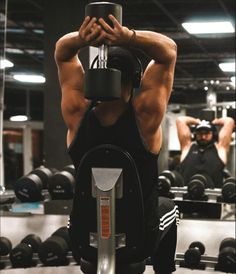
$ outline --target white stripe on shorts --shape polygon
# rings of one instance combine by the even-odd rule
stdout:
[[[176,223],[178,226],[179,222],[179,213],[178,206],[175,205],[174,209],[163,215],[160,219],[159,230],[163,230],[176,220]]]

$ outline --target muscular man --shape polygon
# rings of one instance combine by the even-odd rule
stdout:
[[[61,104],[63,117],[68,128],[67,141],[69,153],[76,168],[78,167],[80,159],[88,149],[101,144],[108,143],[118,146],[128,151],[134,159],[137,166],[141,182],[145,204],[150,204],[149,198],[156,192],[155,184],[158,175],[157,166],[157,161],[162,141],[162,131],[160,125],[166,110],[173,82],[176,57],[176,45],[172,40],[161,34],[149,31],[135,31],[120,25],[114,16],[108,15],[114,27],[109,26],[103,19],[86,17],[79,30],[65,35],[56,43],[55,58],[58,68],[59,77],[62,93],[62,99]],[[121,70],[122,87],[120,99],[112,101],[91,103],[84,96],[84,70],[78,56],[79,50],[87,46],[97,46],[102,44],[122,47],[117,54],[118,62],[108,62],[109,66]],[[175,219],[176,209],[171,200],[159,207],[165,210],[171,203],[170,214],[169,230],[164,237],[168,240],[163,240],[153,256],[153,261],[155,273],[170,273],[176,269],[174,261],[176,241],[176,228]],[[132,55],[128,47],[136,48],[143,51],[152,59],[148,65],[142,77],[140,92],[137,96],[133,96],[133,80],[134,69],[132,65]],[[73,210],[72,210],[70,225],[73,231]],[[163,221],[168,214],[167,210],[165,216],[161,220]]]
[[[223,182],[223,171],[227,162],[227,152],[228,154],[232,134],[234,127],[234,120],[229,117],[222,118],[213,120],[212,123],[187,116],[183,116],[176,119],[177,130],[181,148],[180,167],[180,173],[184,176],[185,184],[187,184],[192,176],[197,173],[203,173],[209,175],[216,187],[221,187]],[[192,141],[190,125],[195,125],[194,133],[195,137],[193,141]],[[216,125],[222,126],[218,134],[216,127]]]

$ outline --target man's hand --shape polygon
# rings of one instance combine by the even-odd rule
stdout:
[[[110,45],[108,46],[121,45],[128,45],[132,38],[135,33],[131,30],[130,30],[126,27],[122,26],[118,21],[113,15],[110,15],[108,16],[111,21],[112,21],[114,28],[113,28],[105,22],[103,18],[101,18],[98,20],[104,30],[106,31],[105,36],[105,44]]]
[[[106,33],[102,28],[97,22],[97,20],[95,17],[91,18],[88,16],[87,16],[81,26],[78,32],[78,38],[80,42],[80,43],[83,47],[88,46],[98,46],[104,43],[105,41]]]

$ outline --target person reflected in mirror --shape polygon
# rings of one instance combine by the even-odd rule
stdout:
[[[216,188],[222,187],[224,176],[224,170],[227,163],[228,154],[230,146],[232,133],[234,129],[234,120],[229,117],[219,118],[215,119],[211,122],[188,116],[181,116],[176,119],[177,132],[180,144],[181,152],[179,170],[182,175],[183,175],[185,184],[187,185],[193,175],[199,173],[208,175],[212,180]],[[193,128],[193,133],[191,130],[191,125]],[[216,128],[219,127],[219,130]]]

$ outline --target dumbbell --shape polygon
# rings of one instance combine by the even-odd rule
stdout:
[[[10,240],[6,237],[1,236],[0,239],[0,269],[4,269],[5,267],[5,262],[2,261],[2,256],[6,256],[11,252],[12,248],[12,244]]]
[[[235,178],[231,177],[227,178],[226,178],[223,183],[222,190],[221,195],[222,193],[222,200],[223,202],[234,203],[236,202],[236,182]]]
[[[52,199],[55,200],[59,200],[72,199],[73,197],[74,192],[75,176],[75,169],[73,165],[69,165],[64,167],[62,171],[58,172],[55,173],[51,178],[50,182],[48,186],[48,190]]]
[[[205,174],[199,174],[196,174],[191,177],[187,187],[188,194],[188,198],[195,200],[206,200],[207,198],[205,195],[205,189],[208,188],[214,188],[214,184],[210,176],[209,176]]]
[[[107,68],[108,52],[108,46],[104,44],[98,47],[98,52],[97,63],[98,65],[96,69],[92,68],[88,69],[85,74],[85,83],[84,87],[85,93],[85,98],[93,100],[106,101],[110,100],[119,99],[121,95],[121,73],[118,69]],[[114,16],[122,25],[122,6],[120,5],[109,2],[93,2],[86,5],[85,10],[85,16],[90,16],[90,18],[94,17],[99,18],[103,18],[110,26],[114,26],[108,16],[110,14],[114,15]]]
[[[180,187],[184,185],[184,181],[182,176],[179,172],[175,171],[165,170],[159,174],[157,184],[160,197],[161,196],[173,198],[170,192],[171,187],[177,186]]]
[[[195,241],[190,244],[188,250],[185,252],[184,257],[184,266],[193,269],[204,269],[205,267],[205,265],[201,263],[201,254],[202,256],[205,252],[205,248],[204,244],[198,241]]]
[[[34,253],[38,253],[40,246],[42,242],[40,237],[34,234],[30,234],[23,238],[21,242],[12,249],[10,253],[10,260],[13,267],[14,268],[26,268],[34,266],[37,264],[33,259],[33,255]]]
[[[217,265],[216,266],[216,270],[219,270],[225,272],[235,273],[236,267],[236,239],[231,237],[227,238],[225,238],[220,244],[219,250],[218,261]]]
[[[67,227],[62,227],[58,229],[51,235],[51,236],[44,241],[40,247],[39,252],[38,254],[41,261],[45,266],[64,266],[69,264],[69,259],[67,258],[68,252],[70,249],[70,243],[68,231]]]
[[[43,200],[44,198],[42,194],[42,190],[47,188],[50,180],[55,171],[54,169],[47,168],[43,166],[41,166],[33,171],[17,180],[14,186],[14,189],[16,197],[22,202],[35,202]]]

